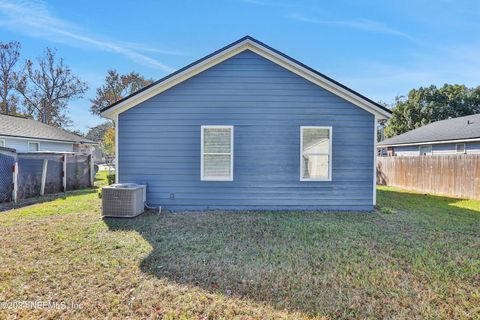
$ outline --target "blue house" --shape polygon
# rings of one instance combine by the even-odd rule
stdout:
[[[251,37],[247,36],[181,69],[104,109],[101,115],[116,121],[117,182],[147,183],[147,203],[175,211],[190,210],[372,210],[375,203],[376,120],[389,118],[389,110],[343,85]]]
[[[457,154],[480,154],[480,114],[476,114],[467,116],[437,121],[391,138],[382,141],[378,143],[378,147],[381,154],[385,156],[437,156]]]

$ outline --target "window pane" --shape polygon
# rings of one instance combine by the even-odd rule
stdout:
[[[2,140],[0,140],[0,147],[4,147],[4,141]]]
[[[430,146],[420,146],[420,155],[424,155],[423,156],[427,155],[431,155],[432,151],[432,147]]]
[[[38,143],[29,143],[29,151],[39,151],[38,148],[39,150],[38,146],[39,147]]]
[[[227,128],[204,128],[204,154],[213,153],[230,153],[231,148],[230,144],[231,140],[231,129]]]
[[[304,154],[302,158],[303,164],[303,169],[302,178],[305,179],[325,179],[325,180],[329,178],[329,155],[312,155]]]
[[[214,177],[221,178],[230,177],[231,173],[230,171],[231,159],[231,155],[209,155],[205,154],[204,157],[204,177]]]
[[[465,144],[457,144],[456,147],[457,148],[456,152],[459,153],[465,153]]]
[[[329,153],[329,130],[322,128],[303,128],[303,154],[322,153]]]

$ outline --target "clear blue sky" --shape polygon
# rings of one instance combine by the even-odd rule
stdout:
[[[0,0],[0,41],[17,40],[22,43],[22,59],[37,57],[46,46],[55,47],[68,65],[89,85],[90,90],[84,99],[71,101],[70,112],[75,128],[85,132],[92,126],[101,123],[102,119],[89,114],[89,99],[94,96],[96,88],[101,85],[108,69],[115,69],[122,73],[136,71],[150,78],[157,79],[245,35],[250,35],[285,53],[375,100],[391,103],[397,95],[406,94],[411,88],[433,84],[462,83],[471,86],[480,85],[480,1],[445,0],[387,1],[290,1],[268,0],[188,1],[26,1]]]

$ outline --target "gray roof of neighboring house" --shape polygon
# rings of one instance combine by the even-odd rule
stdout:
[[[4,136],[28,138],[77,143],[81,143],[94,144],[95,142],[80,136],[73,134],[61,129],[30,119],[22,117],[2,114],[0,114],[0,136]]]
[[[429,142],[455,140],[459,140],[480,138],[480,114],[461,117],[438,121],[421,127],[397,136],[385,140],[378,143],[378,146],[388,146],[404,144],[415,144],[423,142]]]

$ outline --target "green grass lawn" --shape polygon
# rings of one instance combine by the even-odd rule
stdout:
[[[51,197],[38,204],[11,209],[0,213],[1,252],[0,263],[0,318],[127,318],[197,319],[386,318],[472,319],[480,317],[480,201],[470,201],[408,193],[397,189],[381,187],[378,193],[379,211],[371,213],[260,213],[250,212],[236,213],[222,212],[171,214],[147,213],[132,220],[102,219],[97,191],[93,189],[71,192],[65,197]],[[34,301],[56,303],[62,307],[7,309],[5,302]],[[104,174],[98,182],[103,183]]]

